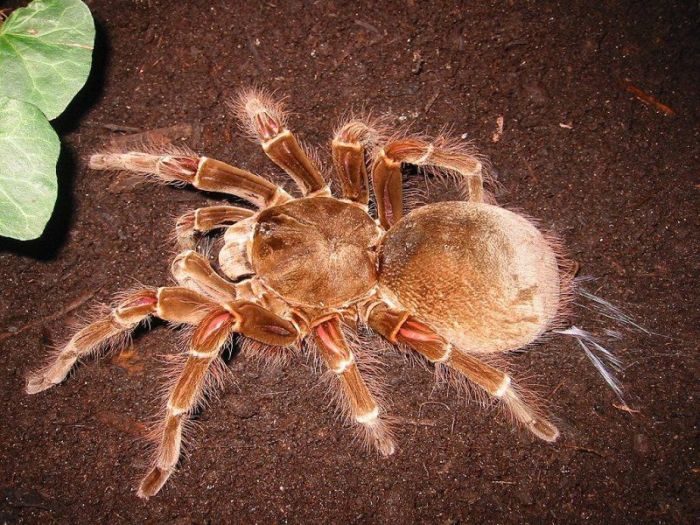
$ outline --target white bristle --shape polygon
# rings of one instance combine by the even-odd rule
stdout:
[[[616,394],[620,400],[624,402],[622,387],[612,371],[622,371],[622,363],[620,359],[598,342],[591,333],[572,325],[571,327],[565,330],[556,330],[555,332],[563,335],[567,335],[576,339],[586,355],[596,368],[605,381]]]
[[[625,312],[620,308],[580,287],[577,290],[580,295],[594,303],[596,311],[605,317],[609,318],[620,323],[620,324],[630,326],[639,330],[647,334],[652,334],[652,332],[635,322],[630,315]]]

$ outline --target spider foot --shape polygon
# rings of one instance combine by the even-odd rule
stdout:
[[[372,444],[375,448],[382,456],[387,457],[393,455],[396,450],[395,442],[390,428],[385,421],[378,417],[378,411],[375,411],[374,417],[372,421],[364,422],[357,418],[356,419],[361,423],[361,427],[365,434],[366,441]]]
[[[519,421],[530,431],[539,438],[547,442],[553,442],[557,440],[560,434],[557,428],[538,413],[539,411],[523,401],[519,395],[510,387],[508,387],[501,398],[514,417]]]
[[[25,389],[26,393],[30,395],[36,394],[45,390],[49,389],[57,384],[49,380],[48,377],[40,372],[30,375],[27,379]]]
[[[147,499],[157,494],[164,485],[172,473],[172,470],[166,470],[159,467],[153,467],[146,476],[142,479],[137,492],[138,498]]]
[[[28,376],[25,388],[27,394],[33,395],[48,389],[62,382],[69,373],[76,359],[74,351],[68,350],[59,355],[54,363],[48,366],[35,371]]]

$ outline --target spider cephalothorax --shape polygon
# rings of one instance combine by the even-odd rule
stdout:
[[[364,210],[353,204],[326,197],[313,197],[296,200],[265,210],[257,218],[250,252],[252,269],[271,289],[291,304],[314,309],[332,309],[356,303],[376,285],[377,279],[376,248],[382,237],[382,231]],[[221,258],[222,268],[226,268],[226,258]]]
[[[337,376],[349,416],[383,455],[394,453],[394,443],[382,411],[356,363],[357,350],[347,340],[345,333],[363,323],[391,343],[407,345],[428,360],[449,367],[494,398],[500,399],[516,420],[545,441],[555,441],[559,431],[519,393],[509,375],[484,361],[488,355],[528,346],[553,325],[568,291],[568,280],[551,244],[527,218],[484,201],[482,163],[465,149],[441,138],[433,141],[409,137],[382,139],[371,123],[354,118],[339,128],[332,142],[332,158],[342,195],[334,197],[319,169],[287,129],[283,110],[265,95],[253,92],[241,97],[239,112],[270,158],[293,178],[302,196],[296,197],[264,178],[215,160],[186,153],[159,154],[136,152],[94,154],[89,163],[93,169],[126,170],[152,175],[161,180],[189,183],[199,189],[234,195],[256,206],[256,210],[228,205],[205,207],[181,216],[175,230],[183,250],[171,265],[177,286],[142,289],[126,295],[110,314],[79,330],[49,365],[28,378],[27,392],[37,393],[63,381],[77,360],[127,333],[150,316],[194,327],[186,358],[169,393],[154,463],[138,489],[144,498],[157,493],[173,471],[179,457],[183,425],[201,400],[205,383],[230,335],[235,333],[272,347],[296,347],[309,338],[329,370]],[[429,204],[404,214],[401,167],[406,163],[459,177],[468,196],[468,200]],[[197,234],[226,227],[217,273],[206,257],[192,249]],[[378,218],[370,216],[366,157],[371,157],[371,176]]]

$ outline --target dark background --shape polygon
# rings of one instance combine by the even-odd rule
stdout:
[[[0,411],[0,522],[251,522],[510,523],[514,522],[669,523],[697,521],[697,306],[699,13],[697,2],[334,2],[167,2],[145,1],[89,1],[99,32],[93,72],[86,88],[56,123],[63,140],[58,208],[44,238],[30,243],[3,241],[0,247]],[[550,446],[515,428],[499,414],[436,388],[430,369],[406,364],[398,354],[386,355],[385,381],[399,426],[400,451],[387,460],[361,450],[351,431],[335,421],[325,392],[305,359],[281,369],[264,369],[240,354],[231,364],[235,381],[200,416],[190,452],[161,494],[145,503],[133,490],[148,463],[142,430],[160,408],[162,354],[176,352],[177,335],[160,326],[135,342],[137,349],[82,366],[67,383],[32,398],[23,393],[24,374],[44,361],[49,347],[64,340],[91,306],[138,282],[168,284],[173,216],[213,201],[214,196],[157,185],[112,185],[113,177],[86,169],[87,157],[117,135],[104,125],[130,126],[145,131],[182,122],[193,126],[187,144],[200,152],[264,174],[272,170],[257,146],[244,139],[226,109],[226,102],[242,85],[266,86],[288,96],[292,128],[326,155],[333,128],[348,109],[364,107],[394,115],[394,122],[434,134],[447,124],[489,156],[501,186],[499,202],[534,216],[562,237],[584,275],[596,277],[587,287],[633,314],[638,322],[658,335],[628,332],[612,346],[626,363],[622,378],[632,412],[625,411],[572,340],[559,337],[511,359],[516,377],[527,378],[550,403],[564,436]],[[597,331],[620,328],[579,307],[572,322]],[[672,108],[671,116],[629,91],[630,85]],[[498,116],[505,118],[502,139],[492,142]]]

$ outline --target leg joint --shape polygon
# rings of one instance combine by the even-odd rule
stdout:
[[[355,361],[354,354],[350,351],[349,354],[345,359],[338,360],[334,365],[332,369],[334,373],[338,375],[343,374]]]
[[[501,385],[497,388],[493,394],[495,397],[500,398],[504,396],[509,389],[511,384],[511,379],[509,375],[504,375]]]
[[[440,356],[435,359],[433,359],[433,362],[438,363],[443,363],[449,361],[450,358],[452,354],[454,348],[452,344],[448,342],[445,346],[444,349],[444,353]]]
[[[372,410],[363,414],[358,414],[355,418],[358,423],[365,424],[370,424],[378,418],[379,414],[379,409],[376,405]]]

